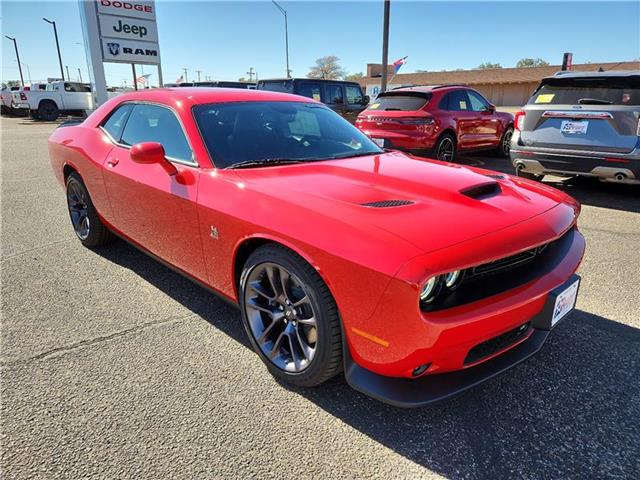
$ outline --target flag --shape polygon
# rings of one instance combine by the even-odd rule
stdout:
[[[151,75],[152,74],[144,74],[146,75],[142,75],[137,78],[136,81],[138,84],[142,84],[145,85],[148,79]]]
[[[393,63],[394,70],[394,74],[397,74],[400,69],[407,61],[408,56],[406,56],[402,58],[397,60]]]
[[[181,76],[177,78],[175,83],[179,84],[183,82],[183,75],[179,75]]]

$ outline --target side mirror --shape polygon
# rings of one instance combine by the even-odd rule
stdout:
[[[362,105],[368,105],[370,102],[370,97],[368,95],[364,95],[362,103]]]
[[[496,109],[495,105],[491,104],[489,104],[486,109],[485,111],[490,114],[491,114],[495,113]]]
[[[130,153],[131,158],[135,163],[144,164],[158,164],[166,171],[168,175],[175,175],[178,173],[176,168],[172,163],[167,160],[163,146],[157,142],[144,142],[133,145],[131,148]]]

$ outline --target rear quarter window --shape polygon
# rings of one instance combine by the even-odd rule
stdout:
[[[386,95],[384,94],[377,97],[375,101],[371,103],[368,109],[370,110],[387,111],[413,111],[421,109],[426,105],[431,96],[404,95],[398,94],[392,94]]]
[[[556,105],[565,104],[571,105],[586,104],[596,105],[600,104],[609,105],[636,106],[640,105],[640,79],[615,77],[611,78],[591,78],[551,79],[543,83],[530,99],[528,104]]]

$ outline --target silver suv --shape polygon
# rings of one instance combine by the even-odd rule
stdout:
[[[510,157],[518,175],[527,178],[540,180],[546,174],[565,176],[583,175],[597,177],[604,181],[640,184],[640,71],[610,71],[606,72],[558,72],[554,76],[543,79],[523,110],[514,116],[515,130],[511,144]]]

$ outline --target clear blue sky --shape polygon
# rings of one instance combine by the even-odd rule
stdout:
[[[485,61],[498,62],[504,67],[513,66],[522,57],[540,57],[552,63],[560,63],[564,51],[574,51],[574,63],[632,60],[640,57],[640,1],[624,2],[591,2],[587,1],[559,2],[478,1],[474,2],[415,2],[391,0],[390,61],[408,55],[408,63],[402,71],[472,68]],[[252,66],[262,78],[279,77],[285,74],[283,17],[269,1],[185,2],[156,0],[160,44],[165,82],[175,81],[184,66],[189,69],[189,79],[193,78],[196,69],[215,79],[238,79]],[[305,76],[316,58],[326,55],[337,55],[348,72],[364,72],[366,63],[380,62],[383,1],[338,2],[284,1],[280,2],[289,14],[290,61],[294,76]],[[17,37],[22,63],[28,65],[33,81],[59,75],[52,27],[40,19],[45,15],[58,23],[63,61],[75,79],[79,66],[86,81],[87,72],[77,1],[56,2],[6,1],[2,0],[2,34]],[[2,38],[2,80],[18,79],[18,72],[12,42]],[[106,64],[108,84],[120,85],[125,77],[130,84],[130,68],[120,65]],[[27,68],[22,70],[28,82]],[[150,66],[144,73],[155,72]]]

